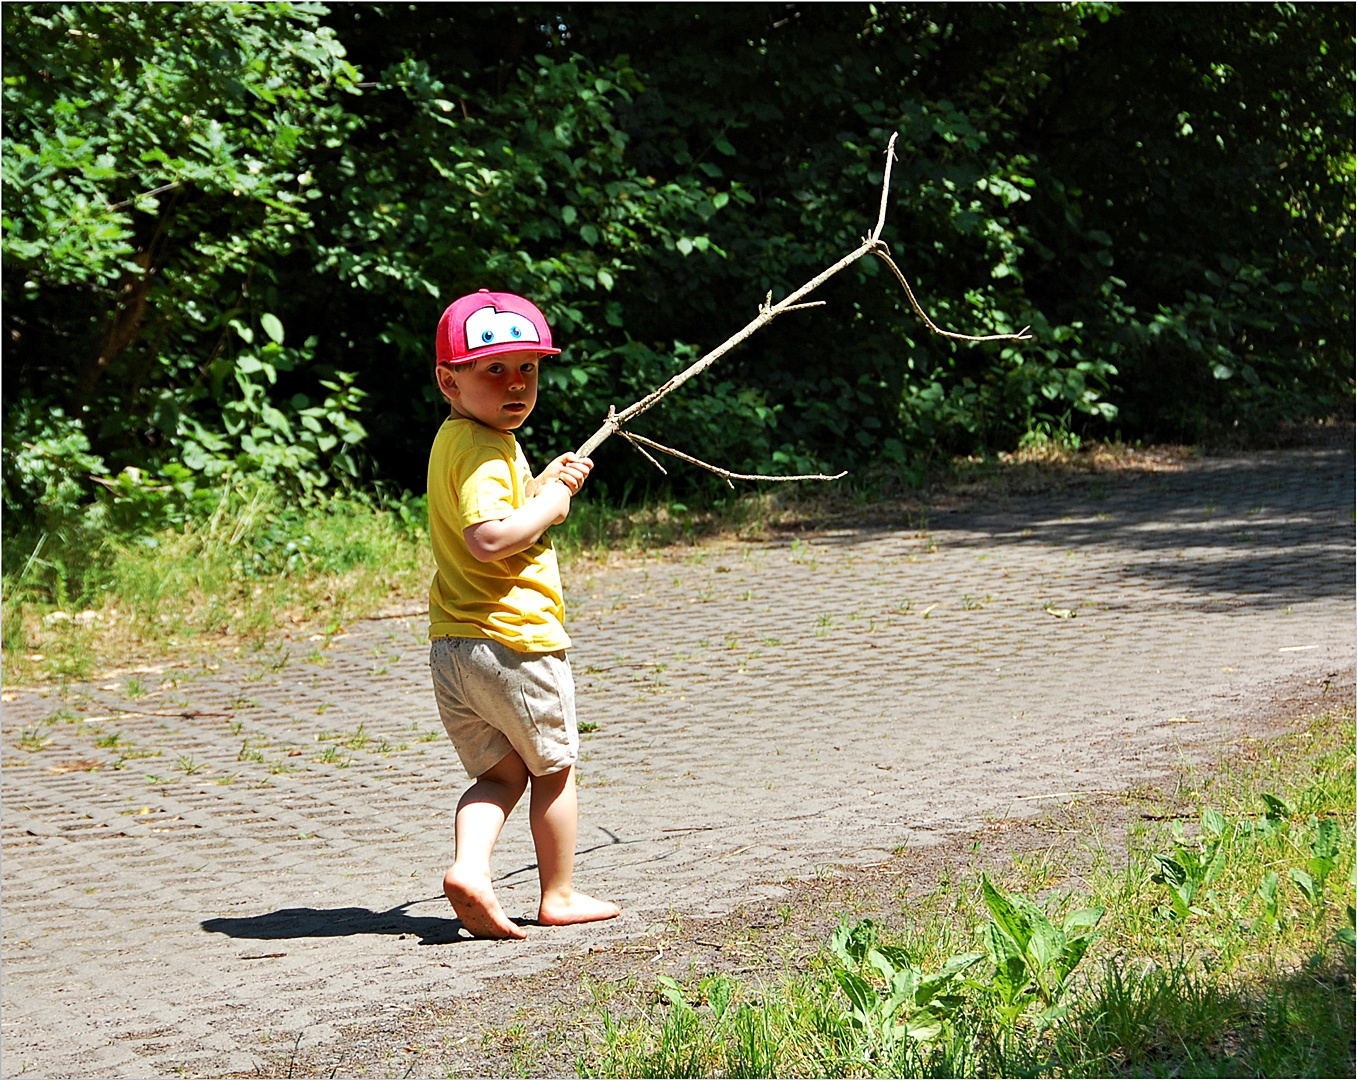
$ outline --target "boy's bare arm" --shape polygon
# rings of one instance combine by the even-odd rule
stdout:
[[[565,520],[569,512],[571,499],[580,489],[592,466],[590,459],[565,454],[551,462],[542,473],[527,485],[528,501],[503,519],[482,522],[465,528],[464,535],[470,553],[478,560],[487,562],[505,558],[524,550],[536,542],[547,527]]]

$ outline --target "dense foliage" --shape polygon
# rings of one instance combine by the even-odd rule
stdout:
[[[580,443],[613,403],[623,406],[747,322],[768,290],[779,296],[854,247],[874,218],[883,150],[891,131],[901,135],[886,237],[938,323],[975,334],[1033,326],[1037,339],[1023,347],[958,345],[927,334],[876,261],[864,259],[821,291],[827,307],[782,318],[643,420],[638,429],[731,467],[778,471],[913,462],[931,453],[998,449],[1085,434],[1190,438],[1330,413],[1352,401],[1353,8],[1346,5],[777,5],[17,4],[4,5],[4,495],[7,548],[91,511],[150,523],[217,503],[222,488],[252,474],[303,491],[378,477],[420,491],[427,443],[442,411],[429,379],[432,331],[445,303],[480,286],[519,291],[541,302],[566,353],[551,364],[528,438],[536,459]],[[596,478],[616,491],[648,474],[641,458],[609,443]]]

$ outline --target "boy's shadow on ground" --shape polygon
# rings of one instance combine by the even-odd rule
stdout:
[[[203,930],[235,938],[270,941],[290,939],[352,936],[364,934],[418,935],[421,945],[442,945],[481,940],[464,933],[461,921],[454,917],[414,916],[407,914],[406,909],[417,904],[436,903],[449,907],[446,897],[441,895],[410,901],[380,913],[356,906],[328,909],[308,908],[289,908],[257,916],[206,919],[199,924]],[[577,852],[582,855],[606,847],[641,843],[641,840],[623,840],[610,830],[599,827],[610,841]],[[497,884],[537,870],[537,863],[531,863],[507,873],[497,879]],[[518,918],[509,920],[520,927],[540,925],[536,920]]]
[[[269,941],[289,939],[337,937],[367,934],[417,935],[422,945],[444,945],[476,940],[463,934],[461,921],[454,917],[412,916],[405,911],[412,905],[437,901],[447,905],[446,899],[441,896],[406,902],[382,913],[359,907],[346,907],[326,909],[304,907],[283,909],[261,915],[233,918],[215,918],[202,921],[201,926],[207,932],[223,934],[235,938]],[[534,920],[512,919],[519,926],[537,925]]]

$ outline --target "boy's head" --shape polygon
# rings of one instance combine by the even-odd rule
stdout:
[[[540,310],[532,302],[513,294],[482,291],[459,298],[444,311],[437,331],[435,375],[438,387],[456,413],[502,431],[511,431],[522,424],[535,405],[537,389],[537,361],[541,356],[560,354],[552,345],[550,328]]]

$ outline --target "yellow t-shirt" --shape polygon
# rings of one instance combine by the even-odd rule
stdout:
[[[430,637],[490,638],[522,652],[555,652],[571,644],[564,628],[564,604],[557,560],[550,541],[546,536],[522,552],[485,563],[472,556],[462,534],[467,527],[485,521],[502,519],[527,502],[526,486],[533,476],[515,437],[462,417],[445,420],[435,439],[430,456],[428,474],[428,503],[431,539],[437,568],[429,593]]]

